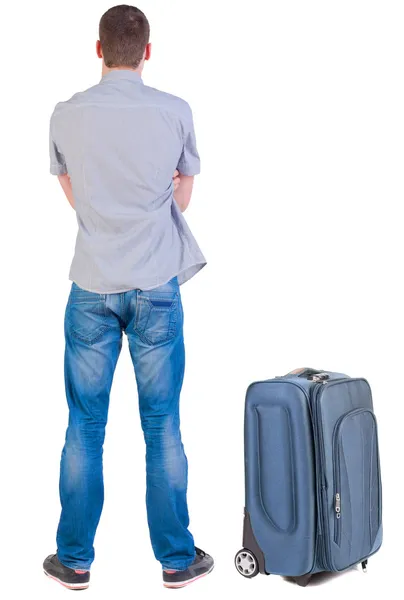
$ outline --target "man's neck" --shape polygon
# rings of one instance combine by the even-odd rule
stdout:
[[[103,64],[102,71],[102,76],[103,76],[113,71],[125,70],[129,70],[135,73],[138,73],[141,77],[143,69],[143,66],[140,66],[135,69],[125,66],[109,68]]]

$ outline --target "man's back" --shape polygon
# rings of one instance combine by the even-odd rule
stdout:
[[[177,275],[180,284],[190,278],[206,263],[173,197],[172,173],[178,168],[183,175],[196,175],[199,171],[199,158],[196,148],[191,109],[185,101],[144,85],[139,74],[129,69],[113,70],[104,76],[99,84],[56,106],[51,122],[51,173],[60,175],[68,172],[71,179],[79,228],[75,254],[69,277],[84,289],[104,293],[119,292],[135,288],[150,289],[161,285]]]

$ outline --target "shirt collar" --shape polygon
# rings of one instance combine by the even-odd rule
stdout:
[[[107,81],[120,80],[127,80],[140,83],[143,83],[141,76],[139,73],[129,69],[114,69],[109,72],[102,77],[101,82]]]

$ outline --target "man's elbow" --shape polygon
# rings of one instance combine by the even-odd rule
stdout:
[[[184,197],[181,202],[180,207],[181,212],[185,212],[189,205],[191,200],[191,193]]]

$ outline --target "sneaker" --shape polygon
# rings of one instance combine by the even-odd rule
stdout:
[[[214,569],[214,561],[212,557],[198,548],[195,547],[196,555],[194,562],[185,570],[163,570],[163,585],[168,588],[181,588],[209,574]]]
[[[43,564],[44,573],[49,577],[69,589],[76,590],[81,590],[89,588],[90,576],[90,571],[82,570],[77,570],[67,567],[60,562],[56,554],[52,554],[46,558]]]

